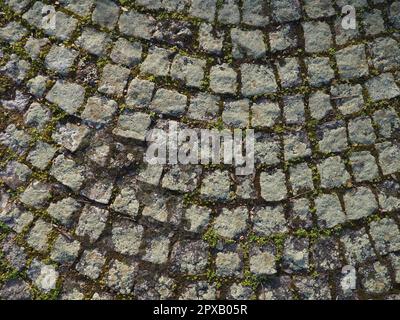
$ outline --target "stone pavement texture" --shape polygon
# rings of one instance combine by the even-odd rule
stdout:
[[[400,1],[377,0],[58,0],[0,0],[0,299],[399,299],[400,295]],[[256,129],[256,171],[250,176],[236,176],[233,166],[146,166],[143,162],[145,132],[153,127],[164,128],[169,121],[177,121],[181,127],[214,128],[250,127]],[[357,29],[345,31],[341,26],[341,7],[347,3],[356,7]],[[356,289],[347,288],[342,267],[355,266]],[[42,14],[55,11],[55,28],[49,27]]]

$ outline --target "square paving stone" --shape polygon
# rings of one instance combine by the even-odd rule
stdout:
[[[400,66],[400,50],[399,45],[397,41],[389,37],[380,37],[370,42],[369,47],[370,53],[372,57],[372,63],[375,68],[382,72],[390,71]]]
[[[302,23],[305,41],[305,48],[306,52],[310,53],[314,53],[326,51],[332,46],[332,36],[329,25],[325,22],[314,21],[312,22],[306,22]]]
[[[113,134],[125,138],[130,138],[138,140],[144,141],[146,136],[147,130],[151,123],[151,119],[149,115],[145,113],[137,112],[134,113],[130,112],[125,112],[119,116],[117,125],[115,129],[113,130]]]
[[[60,3],[67,9],[73,12],[78,15],[83,16],[87,16],[90,12],[94,4],[94,0],[88,0],[83,2],[79,0],[61,0]]]
[[[52,230],[52,228],[51,224],[41,219],[40,219],[38,220],[37,220],[34,226],[30,231],[28,235],[26,240],[29,245],[36,250],[41,252],[45,252],[48,248],[48,242],[50,234]]]
[[[394,173],[400,171],[400,159],[398,156],[400,153],[400,147],[398,144],[389,142],[382,142],[384,143],[375,144],[379,154],[379,163],[382,169],[383,175]]]
[[[117,221],[113,223],[111,234],[112,232],[112,241],[114,249],[118,252],[122,254],[129,255],[138,255],[142,239],[144,230],[142,226],[138,224],[127,222],[129,221]]]
[[[400,185],[392,180],[387,180],[382,183],[382,184],[378,186],[379,190],[378,196],[379,202],[382,212],[389,212],[393,211],[398,210],[400,209]]]
[[[24,228],[25,228],[33,221],[34,217],[32,213],[24,209],[16,207],[15,207],[8,210],[2,210],[0,213],[0,221],[18,233],[22,232]]]
[[[49,44],[49,40],[47,38],[43,38],[37,39],[32,36],[28,38],[24,47],[25,50],[32,59],[36,59],[42,51],[47,44]]]
[[[287,224],[284,213],[283,207],[280,205],[273,207],[269,206],[257,208],[255,209],[252,217],[253,227],[253,231],[263,236],[270,236],[279,233],[284,233],[288,231]]]
[[[45,182],[34,180],[30,184],[20,196],[20,201],[24,204],[31,207],[40,208],[44,207],[47,202],[51,197],[51,186]]]
[[[277,91],[277,85],[276,81],[275,76],[271,67],[267,65],[263,65],[249,64],[246,63],[241,65],[242,94],[247,97],[265,94],[273,93]]]
[[[294,194],[302,193],[313,189],[312,172],[308,165],[305,163],[301,163],[290,167],[289,171],[290,173],[290,180]]]
[[[66,112],[70,114],[75,114],[78,109],[84,102],[85,90],[82,86],[62,80],[58,80],[48,93],[45,98],[52,103],[54,103]]]
[[[68,239],[63,235],[59,235],[55,241],[50,256],[52,260],[64,265],[71,265],[76,259],[78,255],[80,249],[80,245],[79,241],[73,240],[72,241]]]
[[[5,183],[9,187],[14,190],[24,185],[28,180],[32,173],[32,170],[26,165],[16,161],[10,161],[3,170],[0,171],[0,175],[1,181]]]
[[[335,77],[334,71],[330,65],[329,58],[325,57],[316,57],[314,58],[307,58],[306,63],[308,71],[309,81],[310,85],[317,87],[324,85],[329,84],[331,80]]]
[[[240,21],[240,13],[238,3],[236,0],[225,0],[221,5],[218,10],[218,22],[222,23],[223,24],[238,24]]]
[[[252,116],[251,119],[251,125],[254,127],[267,127],[271,128],[278,122],[281,116],[281,111],[279,105],[275,102],[270,101],[265,99],[262,99],[252,104],[251,109]]]
[[[152,101],[150,105],[150,109],[163,114],[172,115],[176,116],[181,115],[185,111],[187,103],[187,96],[179,93],[179,92],[171,90],[160,88],[156,92]]]
[[[283,113],[285,119],[287,124],[304,124],[305,119],[304,110],[305,109],[303,97],[302,95],[293,95],[291,96],[284,96],[283,99],[284,106]]]
[[[315,19],[323,17],[327,17],[331,16],[335,14],[335,10],[330,0],[305,0],[304,5],[304,9],[307,14],[309,18]]]
[[[81,214],[79,220],[77,227],[75,231],[76,235],[83,237],[87,237],[90,243],[94,243],[100,236],[105,228],[109,213],[107,210],[96,207],[90,205],[86,205],[83,209]]]
[[[282,266],[285,271],[290,274],[290,273],[308,270],[309,266],[309,240],[304,238],[287,237],[284,243],[284,248],[282,262]]]
[[[262,0],[243,0],[242,5],[242,23],[247,24],[252,26],[256,26],[260,27],[264,26],[269,23],[269,18],[266,12],[267,8],[266,3]]]
[[[46,90],[47,82],[50,78],[40,75],[39,75],[27,81],[27,87],[29,88],[29,92],[33,95],[38,98],[42,98]]]
[[[223,45],[223,39],[224,33],[221,31],[213,28],[212,25],[206,23],[202,23],[199,28],[199,35],[198,40],[200,48],[205,51],[212,54],[221,54]]]
[[[213,95],[206,93],[199,92],[198,94],[191,96],[187,114],[187,116],[193,119],[200,120],[213,120],[217,118],[219,114],[219,103],[220,99]]]
[[[276,64],[278,71],[279,76],[282,87],[288,88],[300,85],[302,82],[301,71],[299,61],[299,59],[294,57],[293,58],[289,57],[278,61]]]
[[[41,291],[45,293],[48,293],[56,288],[57,281],[59,276],[59,272],[57,272],[54,266],[45,263],[34,258],[29,267],[27,271],[27,275],[36,287]]]
[[[281,160],[281,153],[280,142],[279,137],[270,134],[260,133],[256,133],[255,137],[256,139],[254,149],[255,147],[255,160],[257,164],[264,164],[271,165],[278,164]]]
[[[333,109],[331,104],[330,97],[329,95],[321,91],[316,91],[309,96],[309,100],[308,104],[311,116],[315,119],[320,120],[321,120],[329,114]]]
[[[107,64],[103,69],[102,74],[99,85],[98,91],[107,95],[121,97],[123,93],[125,87],[130,73],[130,70],[124,67],[117,65],[111,64]]]
[[[365,49],[365,45],[353,45],[340,50],[336,54],[336,59],[338,68],[339,76],[344,79],[352,79],[362,77],[368,75],[368,65],[366,59]]]
[[[47,124],[51,117],[51,111],[45,106],[35,102],[33,102],[30,106],[26,113],[24,115],[24,121],[27,125],[41,129]]]
[[[146,58],[140,66],[140,70],[142,73],[151,74],[158,76],[167,76],[169,73],[171,63],[170,61],[170,57],[173,53],[171,51],[163,48],[157,47],[153,47],[149,49],[149,52]]]
[[[56,131],[52,135],[52,139],[57,143],[69,151],[74,152],[86,146],[89,140],[90,129],[84,125],[78,125],[69,122],[64,125],[58,125]]]
[[[114,63],[121,64],[126,66],[131,67],[140,63],[142,55],[142,46],[140,42],[131,42],[123,38],[119,38],[115,43],[111,53],[110,57]]]
[[[374,195],[370,189],[366,187],[360,187],[358,188],[352,189],[346,192],[343,198],[347,216],[351,220],[355,220],[363,218],[368,216],[374,213],[378,209],[378,205]]]
[[[185,192],[190,192],[197,188],[198,183],[202,170],[200,166],[195,167],[191,165],[184,166],[174,165],[166,172],[164,174],[162,182],[162,187],[171,190]]]
[[[293,230],[300,229],[310,229],[313,225],[313,217],[310,208],[310,201],[305,198],[299,198],[295,199],[292,199],[290,203],[289,213],[288,220],[288,224]]]
[[[79,38],[77,39],[76,44],[91,54],[98,56],[103,56],[107,53],[108,49],[111,45],[111,40],[107,33],[97,31],[92,28],[85,28]]]
[[[224,109],[222,113],[222,118],[223,122],[229,126],[240,128],[244,128],[248,126],[249,122],[249,115],[250,101],[247,99],[241,99],[243,100],[230,101],[224,102]]]
[[[321,186],[324,188],[334,188],[346,185],[350,180],[350,176],[345,167],[344,161],[338,156],[333,156],[335,157],[330,157],[322,161],[321,163],[317,165],[321,180]]]
[[[396,83],[392,74],[390,73],[384,73],[367,81],[365,85],[366,85],[369,95],[373,101],[377,101],[387,99],[391,99],[400,95],[400,90]]]
[[[360,111],[362,109],[364,102],[361,84],[352,85],[350,84],[338,84],[340,85],[335,85],[331,87],[331,98],[336,106],[340,110],[342,114],[346,115]]]
[[[248,211],[246,207],[239,207],[233,210],[224,208],[221,212],[216,218],[214,222],[214,229],[217,234],[223,237],[231,239],[236,238],[241,234],[247,229],[247,223],[249,216]]]
[[[354,29],[347,29],[347,30],[342,27],[342,23],[343,19],[340,15],[334,22],[334,29],[336,40],[337,45],[344,45],[348,43],[353,40],[360,38],[360,24],[356,24],[356,28]]]
[[[232,28],[231,31],[232,48],[232,52],[233,58],[237,59],[246,58],[258,59],[264,57],[266,53],[266,47],[263,34],[261,30],[247,31],[236,28]]]
[[[219,276],[225,277],[232,276],[240,276],[240,275],[242,271],[242,262],[238,253],[232,252],[218,252],[215,260],[216,266],[216,274]]]
[[[338,269],[341,265],[341,259],[339,249],[339,244],[336,238],[326,237],[322,237],[315,242],[312,246],[311,251],[313,259],[316,263],[316,269],[321,271]]]
[[[369,151],[361,151],[359,152],[353,152],[350,157],[350,161],[352,168],[353,174],[357,182],[368,181],[372,181],[378,177],[379,173],[375,158]]]
[[[148,80],[138,79],[140,78],[135,78],[130,82],[125,100],[127,105],[130,107],[134,107],[143,108],[147,107],[150,103],[153,96],[155,85],[154,83]]]
[[[320,151],[325,153],[338,152],[345,150],[348,146],[347,139],[347,134],[345,125],[343,121],[333,121],[325,124],[319,127],[317,132],[318,134],[319,141],[318,143]]]
[[[208,198],[213,198],[219,200],[228,200],[230,191],[231,183],[229,172],[226,171],[217,170],[213,172],[207,173],[203,179],[200,192],[202,195]]]
[[[293,27],[289,24],[285,24],[280,26],[269,33],[270,46],[272,52],[283,51],[283,50],[292,49],[297,47],[299,42],[298,37]]]
[[[208,224],[209,223],[211,214],[211,210],[205,207],[202,207],[194,205],[186,209],[185,212],[184,219],[185,219],[187,223],[185,225],[185,230],[196,233],[204,231]]]
[[[388,253],[393,252],[400,250],[400,236],[399,227],[393,219],[389,218],[383,218],[382,220],[376,221],[371,222],[370,227],[370,233],[375,245],[375,247],[380,255],[384,255]]]
[[[302,276],[298,276],[294,277],[294,285],[299,292],[299,299],[304,300],[328,300],[332,299],[330,291],[329,279],[328,276],[323,276],[319,275],[319,276],[312,278]]]
[[[261,172],[260,178],[261,196],[264,200],[269,201],[281,201],[287,197],[287,189],[286,185],[285,174],[279,169],[274,172],[269,173],[265,172]]]
[[[118,105],[116,101],[100,96],[94,96],[89,98],[88,99],[85,108],[81,115],[82,119],[84,119],[87,124],[96,128],[109,124],[112,120],[114,115],[117,111]]]
[[[200,88],[202,84],[204,77],[204,69],[206,65],[206,61],[202,59],[194,58],[189,57],[177,54],[174,58],[171,67],[170,73],[172,78],[181,80],[185,82],[187,86],[192,87]]]
[[[46,10],[50,10],[55,13],[55,27],[49,28],[47,24],[47,20],[42,18],[44,17],[42,13],[46,11],[45,4],[37,0],[30,9],[22,15],[22,18],[28,21],[28,23],[40,29],[44,30],[45,33],[50,36],[53,36],[62,41],[69,39],[72,35],[77,26],[78,22],[75,18],[71,17],[64,13],[56,10],[53,6],[48,6]]]
[[[363,25],[366,35],[372,35],[372,36],[380,33],[385,32],[385,23],[383,19],[381,10],[375,9],[372,10],[364,13],[363,18]]]
[[[69,197],[61,200],[57,202],[51,203],[47,209],[47,211],[51,217],[55,219],[59,223],[67,227],[71,226],[74,219],[81,208],[81,204],[73,198]]]
[[[277,273],[276,264],[276,257],[275,250],[271,247],[266,246],[261,248],[258,248],[253,246],[250,250],[249,259],[250,268],[250,272],[251,272],[257,276],[265,276],[272,275]]]
[[[295,0],[272,0],[271,3],[272,14],[275,20],[279,23],[299,20],[301,16],[301,6],[299,2]]]
[[[310,145],[309,140],[305,131],[295,131],[285,134],[283,139],[284,141],[284,156],[285,160],[291,160],[297,158],[303,158],[311,155],[311,149]]]
[[[115,26],[118,20],[119,12],[120,11],[119,6],[110,0],[96,0],[95,8],[92,14],[92,21],[96,24],[98,24],[103,27],[110,29],[114,29]]]
[[[85,250],[82,255],[79,261],[76,265],[76,270],[83,275],[88,277],[93,280],[95,280],[99,277],[103,267],[106,261],[106,257],[105,257],[96,249],[89,250]]]
[[[50,172],[50,174],[60,182],[75,191],[79,190],[83,183],[85,178],[84,175],[84,167],[80,166],[73,160],[64,156],[65,155],[61,154],[54,159]]]
[[[367,294],[381,294],[386,292],[391,289],[391,279],[387,267],[378,261],[371,264],[366,265],[360,268],[359,272],[361,275],[361,284],[363,288]]]
[[[137,272],[138,268],[137,267],[137,263],[129,264],[129,265],[123,262],[117,261],[119,260],[114,260],[111,264],[107,275],[106,276],[105,281],[106,285],[114,291],[123,294],[130,294],[132,290],[134,283],[135,276]]]
[[[139,209],[140,204],[138,200],[137,199],[136,193],[134,189],[128,186],[122,188],[121,189],[115,199],[111,206],[111,209],[115,211],[129,216],[134,218],[137,216]]]
[[[0,133],[0,144],[7,146],[20,155],[24,153],[27,149],[32,139],[30,135],[28,134],[23,130],[19,130],[14,124],[10,124],[6,129],[4,132]]]
[[[331,228],[346,221],[346,217],[342,209],[338,196],[335,194],[322,194],[315,199],[316,213],[319,226],[323,228]]]
[[[169,237],[160,236],[156,237],[150,241],[147,245],[146,251],[145,254],[142,259],[145,261],[150,262],[154,264],[165,264],[168,260],[169,249],[170,243],[170,239],[167,238]]]
[[[387,108],[389,109],[384,109],[378,110],[373,114],[373,118],[374,122],[377,126],[379,131],[379,134],[385,138],[389,138],[400,132],[400,119],[395,110],[391,108]]]
[[[361,263],[370,258],[375,257],[375,254],[372,247],[365,229],[361,229],[357,231],[352,230],[348,230],[344,232],[340,239],[343,245],[344,249],[344,253],[347,263],[354,265],[356,263]]]
[[[132,10],[128,12],[123,12],[120,17],[118,22],[118,26],[121,33],[128,36],[131,36],[142,39],[150,40],[153,36],[156,31],[156,20],[150,15],[139,13]]]
[[[189,10],[189,14],[195,17],[202,19],[204,19],[210,22],[213,22],[215,16],[216,8],[216,0],[192,0],[191,5]]]
[[[182,240],[176,242],[173,246],[170,257],[172,264],[171,270],[174,272],[192,275],[197,274],[205,271],[207,265],[208,249],[208,245],[205,241],[199,240]]]
[[[237,75],[236,71],[227,64],[223,64],[219,65],[211,66],[210,75],[210,89],[216,93],[225,94],[235,94],[237,89]]]
[[[87,183],[84,189],[79,193],[89,199],[98,203],[106,205],[109,204],[112,194],[114,185],[112,179],[106,178],[97,177],[97,179],[90,183]]]
[[[350,120],[348,124],[349,138],[352,143],[356,145],[360,144],[369,145],[374,143],[376,139],[376,136],[374,132],[370,118],[366,117],[360,117]]]
[[[78,52],[75,50],[67,48],[63,46],[53,45],[50,50],[45,59],[45,63],[47,68],[51,70],[59,73],[62,75],[66,75],[69,71],[78,55]]]

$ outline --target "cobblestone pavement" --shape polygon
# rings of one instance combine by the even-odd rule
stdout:
[[[0,0],[0,298],[7,299],[336,299],[400,298],[400,44],[400,1],[375,0],[113,0]],[[256,132],[256,169],[254,175],[238,176],[230,165],[149,166],[143,162],[145,132],[151,128],[162,128],[174,120],[180,127],[213,128],[252,127]],[[348,3],[356,7],[357,29],[343,30],[341,8]],[[41,17],[55,10],[55,24]],[[356,279],[356,289],[351,289],[351,280]]]

